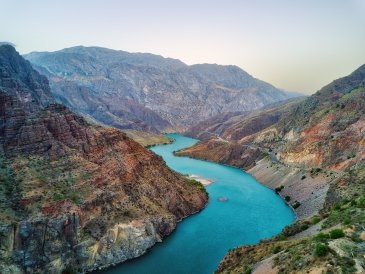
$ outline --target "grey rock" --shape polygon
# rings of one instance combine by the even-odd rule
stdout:
[[[132,128],[153,131],[184,130],[198,122],[227,111],[245,111],[259,108],[265,105],[292,97],[293,96],[251,76],[237,66],[224,66],[213,64],[203,64],[188,66],[180,61],[150,54],[130,53],[95,47],[74,47],[55,52],[35,52],[24,56],[40,71],[49,78],[53,95],[61,102],[76,111],[102,123],[121,128]]]

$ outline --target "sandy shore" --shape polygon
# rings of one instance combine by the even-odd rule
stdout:
[[[212,182],[213,184],[213,181],[206,178],[200,177],[202,176],[191,174],[193,175],[189,175],[189,178],[193,179],[200,182],[201,183],[205,186],[210,185]]]

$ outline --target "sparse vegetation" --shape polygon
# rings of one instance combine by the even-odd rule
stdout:
[[[330,238],[335,239],[337,239],[345,236],[345,235],[342,229],[333,229],[332,231],[331,229],[329,236],[330,234]]]
[[[202,191],[206,193],[207,193],[206,189],[205,189],[204,185],[196,180],[190,178],[186,178],[186,181],[187,183],[196,187]]]
[[[164,135],[160,134],[156,134],[148,132],[136,130],[132,130],[130,129],[128,130],[124,130],[127,136],[132,139],[139,143],[143,146],[147,148],[150,148],[157,145],[168,144],[174,141],[170,138]]]
[[[322,243],[317,243],[315,249],[315,256],[323,257],[323,256],[327,255],[327,254],[329,250],[328,246]]]
[[[323,242],[327,241],[330,237],[329,234],[321,232],[319,233],[316,235],[315,235],[313,239],[315,240],[313,241],[319,242]]]
[[[298,201],[295,201],[292,205],[293,208],[296,209],[302,204]]]
[[[313,216],[310,221],[311,224],[318,224],[316,223],[320,222],[321,218],[318,216]]]
[[[284,190],[284,186],[282,185],[280,186],[275,188],[275,192],[278,193],[282,191],[283,188]]]
[[[6,220],[13,220],[17,218],[18,214],[22,209],[20,202],[21,198],[21,188],[20,181],[16,176],[14,170],[9,161],[6,160],[5,157],[0,155],[0,208],[1,210],[0,215],[1,219]]]

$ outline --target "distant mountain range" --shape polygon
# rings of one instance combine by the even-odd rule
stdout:
[[[297,96],[297,94],[280,90],[269,84],[255,78],[236,66],[224,66],[213,64],[202,64],[189,66],[178,60],[145,53],[131,53],[96,47],[86,47],[78,46],[54,52],[35,52],[23,56],[32,63],[37,70],[49,78],[52,92],[57,100],[78,112],[101,123],[121,128],[129,128],[154,132],[184,130],[200,121],[228,111],[243,111],[257,109],[271,103]]]

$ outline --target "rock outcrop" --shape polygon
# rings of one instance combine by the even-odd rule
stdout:
[[[105,124],[123,128],[129,128],[153,131],[183,130],[203,120],[228,111],[242,111],[256,109],[268,104],[294,96],[277,89],[269,84],[254,78],[238,67],[203,64],[188,66],[180,61],[150,54],[130,53],[94,47],[74,47],[55,52],[47,53],[32,53],[24,56],[35,65],[38,70],[49,78],[53,93],[57,100],[74,110]]]
[[[0,46],[0,273],[59,273],[63,270],[85,272],[115,264],[139,256],[156,243],[172,232],[179,220],[202,209],[207,201],[207,195],[195,186],[186,183],[186,179],[168,168],[162,158],[147,150],[117,129],[91,125],[82,118],[65,107],[56,103],[51,94],[47,79],[32,69],[30,63],[26,61],[9,45]]]

